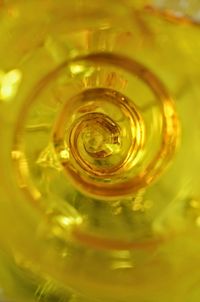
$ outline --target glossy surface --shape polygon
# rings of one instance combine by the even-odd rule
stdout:
[[[194,17],[194,9],[188,10],[188,15],[174,7],[139,1],[103,1],[98,6],[92,1],[36,1],[4,1],[0,10],[0,124],[1,149],[0,154],[1,171],[0,204],[0,281],[5,296],[14,301],[126,302],[135,300],[139,302],[198,302],[200,295],[198,282],[200,275],[198,268],[200,261],[199,255],[200,245],[199,241],[200,211],[199,169],[200,165],[199,150],[199,71],[200,31],[198,19]]]

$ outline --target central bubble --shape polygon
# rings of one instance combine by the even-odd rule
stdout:
[[[85,120],[86,126],[82,132],[82,137],[83,143],[85,150],[91,157],[100,159],[105,158],[111,155],[120,151],[120,130],[117,124],[111,119],[107,116],[103,114],[99,113],[95,113],[86,115]]]
[[[87,152],[95,157],[96,154],[101,153],[103,157],[103,155],[102,152],[105,147],[107,139],[106,134],[102,129],[93,129],[92,127],[88,127],[90,128],[83,132],[83,141],[85,149]]]

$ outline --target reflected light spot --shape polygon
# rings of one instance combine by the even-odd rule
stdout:
[[[66,227],[66,226],[70,226],[75,224],[79,224],[83,222],[82,221],[81,217],[75,217],[77,218],[70,216],[72,217],[68,217],[64,216],[66,217],[60,217],[59,221],[61,224],[62,225]]]
[[[85,69],[86,68],[82,65],[74,64],[70,66],[71,73],[75,75],[76,74],[82,73]]]
[[[10,71],[7,73],[2,72],[4,71],[0,71],[0,100],[4,101],[8,101],[12,99],[17,93],[18,88],[22,78],[22,72],[17,69],[15,69]]]
[[[95,69],[94,68],[90,66],[86,66],[82,64],[79,64],[75,63],[77,64],[73,63],[75,64],[70,64],[69,69],[70,67],[71,74],[75,76],[76,75],[78,75],[84,73],[84,77],[90,77],[93,73]]]
[[[63,159],[69,159],[69,151],[66,149],[62,150],[60,152],[60,157]]]

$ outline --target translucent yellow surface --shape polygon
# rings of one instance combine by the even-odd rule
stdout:
[[[187,12],[177,10],[180,6],[170,3],[171,10],[143,1],[59,1],[47,0],[11,1],[0,1],[0,136],[1,140],[0,159],[0,282],[3,301],[46,302],[129,302],[199,302],[200,298],[200,240],[200,190],[199,181],[200,159],[200,99],[199,76],[200,64],[200,25],[194,13],[198,10],[194,0]]]

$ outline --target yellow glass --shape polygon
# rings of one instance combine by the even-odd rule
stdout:
[[[199,183],[200,150],[199,133],[199,80],[200,24],[197,17],[198,2],[192,1],[131,1],[53,0],[6,0],[0,4],[0,119],[1,142],[0,159],[1,166],[0,207],[0,283],[3,299],[10,301],[42,302],[63,301],[78,302],[122,302],[135,301],[142,302],[198,302],[200,298],[199,277],[200,194]]]

